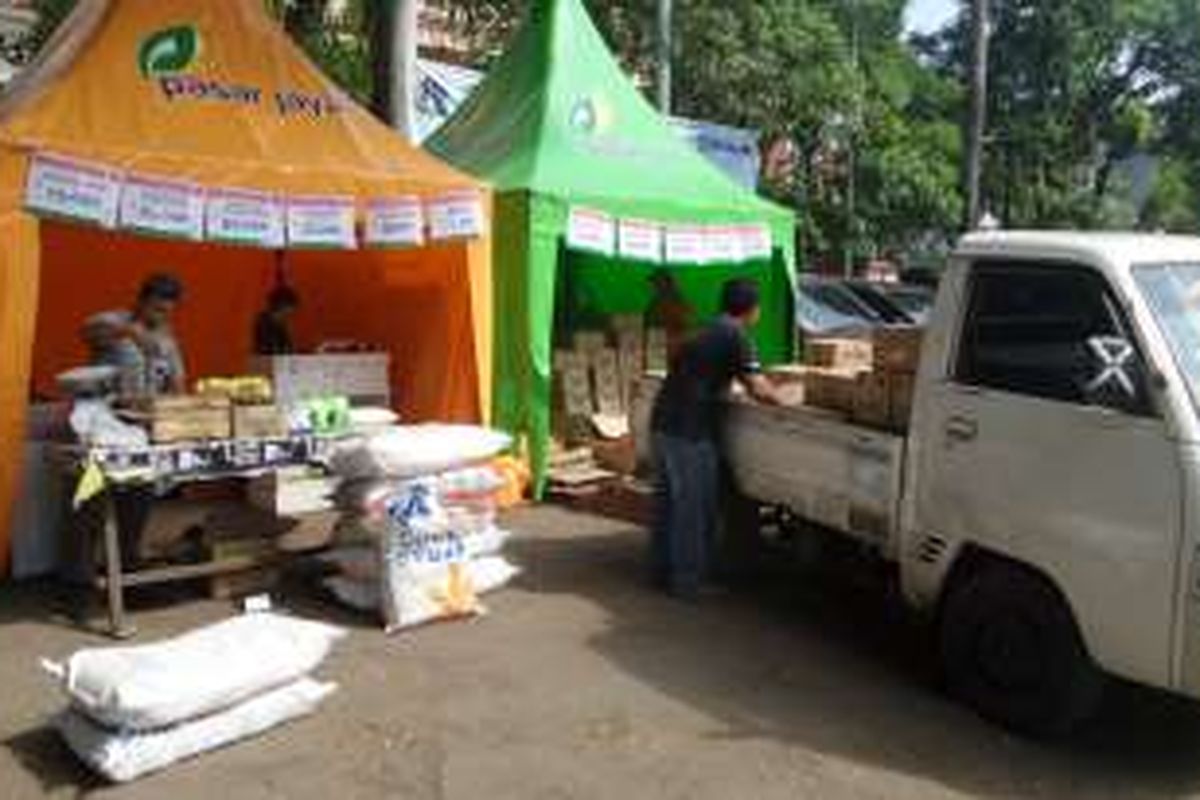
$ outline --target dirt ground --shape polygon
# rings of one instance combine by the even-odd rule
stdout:
[[[641,571],[642,534],[626,525],[545,508],[519,513],[509,522],[520,534],[510,553],[526,570],[517,585],[491,598],[492,615],[474,622],[443,625],[388,639],[366,621],[294,592],[286,603],[298,612],[338,620],[354,629],[321,672],[342,687],[313,717],[125,787],[107,787],[84,772],[44,724],[63,701],[37,668],[39,656],[57,657],[104,640],[53,618],[43,589],[4,588],[0,602],[0,797],[203,798],[463,798],[681,798],[717,798],[1200,797],[1200,708],[1148,691],[1119,687],[1098,724],[1068,744],[1046,745],[1017,740],[979,721],[938,694],[926,640],[875,589],[791,573],[746,590],[685,605],[645,588]],[[193,600],[143,607],[134,614],[143,641],[185,630],[231,613],[227,603]]]

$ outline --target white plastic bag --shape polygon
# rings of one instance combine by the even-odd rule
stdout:
[[[353,480],[381,477],[405,478],[439,473],[484,461],[511,447],[511,437],[500,432],[475,426],[425,425],[421,426],[400,426],[344,444],[335,451],[331,460],[332,469],[343,477]]]
[[[149,732],[116,732],[103,728],[77,711],[69,709],[55,718],[54,725],[77,756],[97,772],[114,782],[127,782],[180,761],[261,733],[295,718],[312,713],[324,699],[336,690],[336,684],[318,682],[305,678],[260,695],[220,712],[165,729]]]
[[[117,729],[142,731],[162,728],[212,713],[273,688],[295,681],[313,671],[325,658],[334,642],[346,634],[343,630],[327,624],[271,614],[251,614],[227,620],[171,639],[147,645],[79,650],[63,664],[44,662],[47,669],[59,679],[75,707],[100,724]]]

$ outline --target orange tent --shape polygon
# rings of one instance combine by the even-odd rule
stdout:
[[[295,333],[303,346],[325,338],[349,338],[383,345],[393,354],[393,393],[402,414],[411,419],[480,420],[491,406],[491,269],[486,227],[491,197],[479,183],[406,143],[350,100],[309,62],[264,11],[262,0],[86,0],[65,22],[39,58],[0,102],[0,453],[0,575],[7,569],[9,523],[30,394],[53,392],[53,375],[85,358],[77,332],[88,313],[128,306],[138,283],[150,272],[169,270],[184,278],[186,293],[177,324],[191,376],[244,372],[253,317],[280,268],[303,298]],[[251,197],[256,223],[272,219],[251,244],[215,237],[216,195]],[[411,247],[359,247],[359,237],[368,238],[379,201],[417,211],[406,229]],[[465,199],[468,227],[438,226],[434,219],[462,219]],[[305,205],[325,207],[319,219],[304,216]],[[422,239],[422,213],[429,223],[430,235]]]

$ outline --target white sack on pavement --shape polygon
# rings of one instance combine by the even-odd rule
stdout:
[[[324,699],[336,690],[336,684],[319,682],[305,678],[265,693],[223,711],[162,730],[149,732],[115,732],[100,726],[76,710],[70,709],[55,718],[54,725],[77,756],[97,772],[114,782],[127,782],[180,761],[261,733],[293,719],[312,713]]]
[[[333,643],[346,634],[332,625],[271,614],[251,614],[224,621],[165,641],[137,646],[79,650],[64,663],[45,662],[46,668],[59,679],[75,708],[103,725],[117,729],[142,731],[162,728],[218,711],[265,691],[294,681],[314,670],[326,658]]]

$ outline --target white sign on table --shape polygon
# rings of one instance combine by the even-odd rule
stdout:
[[[145,233],[198,240],[203,238],[205,215],[204,192],[198,185],[138,175],[128,175],[125,180],[120,199],[120,225],[124,228]]]
[[[567,234],[567,245],[574,249],[598,253],[609,256],[614,255],[616,244],[616,224],[612,216],[603,212],[585,208],[572,208],[569,214]]]
[[[367,205],[364,237],[366,244],[373,246],[391,246],[420,245],[424,243],[424,233],[425,219],[419,198],[413,197],[382,198],[371,200]]]
[[[121,188],[120,173],[110,169],[56,156],[37,154],[31,160],[27,176],[26,195],[26,207],[33,212],[53,216],[59,216],[92,223],[111,228],[116,226]]]
[[[652,221],[633,219],[621,219],[618,225],[618,236],[619,252],[622,257],[658,263],[663,260],[663,229],[661,225]]]
[[[438,240],[479,237],[485,233],[485,221],[482,196],[479,192],[468,190],[443,195],[429,200],[426,207],[431,238]]]
[[[206,235],[208,239],[220,242],[251,245],[275,249],[283,248],[285,244],[284,210],[282,201],[270,194],[245,190],[215,189],[208,192],[207,203]]]
[[[707,258],[706,229],[699,225],[668,225],[665,232],[665,245],[666,259],[668,263],[699,264],[706,263]]]
[[[352,198],[329,196],[289,197],[287,204],[287,239],[290,246],[300,247],[354,249],[357,244],[355,226],[356,219],[355,204]]]

